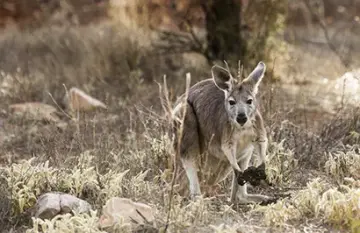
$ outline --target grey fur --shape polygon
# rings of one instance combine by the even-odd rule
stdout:
[[[200,181],[204,181],[206,185],[213,185],[223,180],[233,171],[233,177],[231,197],[231,201],[235,201],[237,195],[239,201],[245,203],[267,201],[270,197],[247,193],[246,184],[242,186],[237,184],[234,170],[243,171],[248,167],[254,148],[259,150],[260,160],[258,165],[264,163],[267,146],[267,138],[261,114],[257,109],[256,96],[258,88],[266,69],[264,62],[260,62],[246,79],[241,82],[233,78],[228,70],[215,65],[211,70],[213,78],[198,82],[189,89],[188,98],[185,102],[184,95],[176,102],[173,114],[174,118],[181,119],[181,106],[186,106],[187,110],[184,120],[180,144],[180,158],[188,179],[191,197],[201,195]],[[175,126],[175,133],[179,129],[181,122],[174,120]],[[173,147],[177,147],[178,138],[176,133]],[[244,123],[244,117],[248,120]]]

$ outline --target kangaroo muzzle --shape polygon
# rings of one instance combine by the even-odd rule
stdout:
[[[248,119],[245,113],[241,113],[237,115],[236,119],[237,123],[238,123],[242,126],[246,123]]]

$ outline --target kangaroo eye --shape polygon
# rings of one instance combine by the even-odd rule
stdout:
[[[251,103],[252,105],[253,100],[251,99],[249,99],[245,102],[250,105]]]
[[[229,104],[231,105],[235,105],[236,104],[235,100],[229,100]]]

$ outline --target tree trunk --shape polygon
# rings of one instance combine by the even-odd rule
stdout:
[[[236,62],[244,57],[246,47],[244,41],[242,41],[240,33],[241,23],[241,1],[237,0],[211,0],[203,5],[204,7],[206,18],[207,40],[208,44],[207,48],[207,52],[210,59],[214,60],[216,59]]]

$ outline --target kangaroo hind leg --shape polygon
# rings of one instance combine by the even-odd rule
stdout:
[[[198,130],[198,126],[197,119],[192,107],[186,102],[186,114],[184,120],[181,125],[179,129],[182,134],[179,141],[175,140],[178,145],[174,145],[176,150],[179,145],[179,156],[189,182],[189,186],[190,194],[192,198],[201,195],[200,185],[198,175],[198,166],[197,161],[200,154],[200,148]]]

